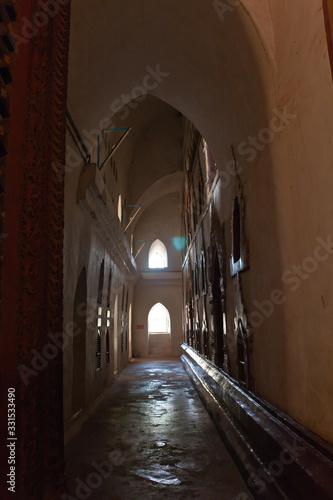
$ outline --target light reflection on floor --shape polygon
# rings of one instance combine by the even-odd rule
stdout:
[[[74,497],[80,484],[91,500],[171,499],[235,500],[238,496],[244,500],[250,497],[239,473],[227,452],[211,420],[179,361],[138,360],[128,366],[109,390],[99,408],[83,426],[79,433],[69,443],[66,450],[66,457],[69,491]],[[99,480],[95,465],[106,463]]]

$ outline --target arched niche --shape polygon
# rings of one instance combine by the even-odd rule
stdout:
[[[73,352],[72,375],[72,416],[74,416],[81,412],[85,405],[85,381],[86,359],[86,331],[87,309],[87,281],[86,270],[84,267],[80,274],[77,284],[75,293],[73,313],[73,322],[77,325],[76,330],[77,334],[73,336]]]

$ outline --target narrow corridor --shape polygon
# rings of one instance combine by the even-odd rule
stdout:
[[[82,426],[79,432],[68,442],[65,454],[69,491],[62,499],[120,500],[163,499],[246,500],[251,497],[236,467],[217,433],[216,429],[179,361],[171,360],[135,360],[124,369],[119,378],[107,392],[102,402],[94,413]]]

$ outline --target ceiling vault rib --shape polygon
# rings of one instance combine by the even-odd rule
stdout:
[[[109,153],[104,161],[103,161],[100,166],[100,133],[98,136],[98,156],[97,165],[100,171],[107,162],[115,153],[124,140],[128,135],[131,130],[131,126],[127,128],[108,128],[102,129],[102,131],[100,132],[107,131],[125,130],[124,134],[122,136],[117,142],[116,144],[112,146],[110,153]]]

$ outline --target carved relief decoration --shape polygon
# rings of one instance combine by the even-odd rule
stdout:
[[[226,320],[226,260],[225,237],[225,232],[224,225],[221,225],[215,206],[211,203],[210,212],[211,223],[209,267],[210,271],[209,282],[209,290],[210,302],[212,305],[212,315],[215,316],[214,327],[214,333],[211,338],[212,352],[213,361],[225,371],[229,373],[227,343]]]
[[[55,16],[48,13],[42,2],[19,0],[17,4],[19,22],[17,34],[22,36],[22,19],[36,20],[37,13],[43,12],[46,25],[37,29],[34,36],[19,46],[14,77],[14,90],[12,98],[16,103],[16,114],[13,118],[10,131],[11,137],[8,158],[12,185],[17,187],[19,199],[5,198],[7,225],[14,212],[19,225],[10,228],[11,234],[6,251],[9,266],[17,266],[14,298],[17,310],[16,318],[12,318],[11,334],[16,346],[14,358],[7,362],[16,369],[16,380],[10,380],[16,386],[17,408],[18,465],[17,478],[18,498],[58,499],[64,490],[63,430],[62,399],[62,351],[60,347],[53,358],[43,356],[51,342],[50,335],[59,335],[63,328],[63,255],[64,193],[63,179],[58,178],[52,166],[54,161],[65,165],[65,136],[70,7],[70,1],[59,2],[59,11]],[[32,371],[28,377],[21,377],[16,367],[25,367]],[[2,329],[9,325],[5,317],[6,305],[6,300],[2,305]],[[18,253],[10,257],[11,244],[14,251],[18,244]],[[3,282],[3,289],[13,285]]]

